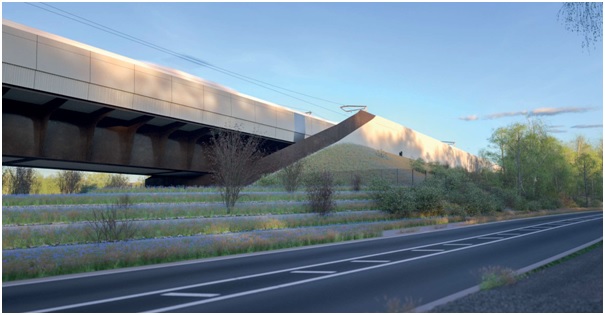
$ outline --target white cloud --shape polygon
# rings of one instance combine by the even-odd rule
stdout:
[[[563,114],[576,113],[581,113],[591,111],[597,109],[593,107],[563,107],[555,108],[543,107],[531,110],[527,110],[511,112],[504,112],[489,114],[484,116],[480,118],[476,115],[472,115],[464,117],[460,117],[459,119],[467,121],[472,121],[481,119],[484,120],[499,119],[499,118],[519,116],[551,116]],[[593,128],[602,127],[602,125],[586,125],[590,127],[581,127],[582,125],[578,125],[579,127],[571,127],[574,128]]]
[[[469,121],[474,121],[479,119],[480,118],[476,115],[471,115],[469,116],[463,117],[459,117],[460,120]]]
[[[595,124],[593,125],[576,125],[569,127],[572,128],[588,129],[591,128],[602,128],[603,126],[603,124]]]
[[[549,116],[561,114],[572,113],[579,113],[586,112],[592,110],[594,110],[594,108],[588,107],[563,107],[559,108],[539,108],[532,110],[529,114],[533,116]]]

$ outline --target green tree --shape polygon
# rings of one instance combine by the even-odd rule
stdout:
[[[79,171],[67,170],[62,170],[57,175],[57,183],[62,194],[70,194],[79,192],[82,185],[83,173]]]
[[[11,178],[9,169],[5,167],[3,167],[2,172],[2,194],[9,194],[10,192],[10,178]]]
[[[533,121],[529,120],[526,124],[517,123],[495,130],[489,140],[491,145],[484,155],[502,167],[499,171],[502,189],[514,189],[517,196],[526,200],[539,202],[543,207],[556,207],[574,195],[573,188],[570,184],[575,182],[579,169],[576,160],[579,154],[575,153],[590,147],[582,137],[567,147],[555,138],[548,134],[547,129],[541,121],[537,120]],[[592,168],[598,167],[599,163],[591,164],[584,158],[583,162],[587,162],[586,167],[592,169],[587,174],[585,193],[595,174]]]
[[[602,139],[597,146],[590,145],[584,136],[577,136],[571,143],[570,145],[573,151],[571,158],[571,162],[575,168],[576,172],[577,194],[582,196],[584,206],[591,206],[591,197],[596,196],[602,196],[603,165],[602,144]]]
[[[24,194],[37,193],[39,190],[39,184],[37,180],[38,175],[33,168],[20,167],[8,169],[8,186],[9,184],[8,193],[11,194]]]
[[[128,176],[121,174],[111,174],[108,179],[106,183],[105,187],[114,188],[125,188],[129,186]]]

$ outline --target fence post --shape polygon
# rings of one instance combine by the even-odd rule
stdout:
[[[412,169],[412,186],[414,186],[414,169]]]

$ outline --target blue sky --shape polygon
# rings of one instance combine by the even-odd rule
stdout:
[[[495,128],[527,120],[527,114],[552,126],[553,135],[565,142],[580,134],[595,142],[603,137],[603,60],[602,43],[595,49],[582,49],[581,36],[567,31],[556,19],[561,3],[138,3],[51,3],[55,7],[138,38],[249,77],[340,104],[364,104],[372,112],[440,140],[455,141],[457,147],[475,154],[488,145],[487,139]],[[295,99],[112,35],[24,3],[2,3],[2,14],[4,18],[132,58],[178,69],[234,89],[242,93],[313,114],[337,122],[347,117],[335,104],[283,91],[308,102]]]

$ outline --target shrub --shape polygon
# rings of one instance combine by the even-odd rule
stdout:
[[[88,223],[88,227],[87,232],[91,238],[98,242],[107,241],[115,241],[132,239],[136,232],[136,227],[134,223],[134,219],[130,218],[129,209],[131,205],[131,201],[129,195],[124,195],[119,197],[115,204],[111,205],[104,209],[92,209],[92,219]]]
[[[527,203],[527,210],[532,211],[536,211],[541,210],[541,205],[539,201],[532,200]]]
[[[485,214],[490,213],[496,211],[502,210],[502,206],[500,201],[494,196],[489,193],[484,191],[477,187],[473,185],[467,191],[465,195],[465,206],[467,214],[472,215]]]
[[[296,191],[302,180],[302,176],[304,168],[304,161],[300,160],[282,169],[280,173],[280,179],[286,191],[291,192]]]
[[[518,195],[515,189],[505,189],[497,187],[492,189],[494,194],[500,201],[504,207],[514,209],[523,210],[516,208],[523,203],[522,197]]]
[[[563,207],[563,202],[559,199],[554,198],[550,198],[546,197],[547,198],[544,198],[539,201],[542,209],[547,209],[551,210],[558,209],[562,207]]]
[[[371,194],[370,195],[380,209],[389,213],[404,216],[409,216],[417,208],[414,200],[414,190],[411,188],[407,188],[399,186],[392,187],[387,181],[380,179],[374,179],[370,185]]]
[[[425,161],[421,158],[420,157],[413,161],[412,161],[411,165],[413,170],[421,173],[425,173],[426,171],[427,166]]]
[[[268,175],[264,175],[254,184],[263,187],[271,187],[278,186],[279,184],[279,180],[276,175],[277,174],[272,174]]]
[[[443,193],[438,187],[424,184],[419,186],[415,187],[414,192],[414,198],[416,209],[425,215],[443,215],[444,211],[443,212],[444,206]]]
[[[360,175],[358,174],[354,174],[352,178],[352,189],[355,191],[360,191],[361,187],[361,184],[362,180]]]
[[[86,185],[82,185],[80,189],[80,193],[88,193],[97,189],[98,189],[97,185],[95,184],[84,184]]]
[[[307,179],[307,196],[309,203],[310,211],[321,215],[325,215],[332,211],[335,207],[335,203],[333,199],[335,191],[334,188],[334,178],[332,173],[328,171],[323,171],[323,172],[311,174]]]

